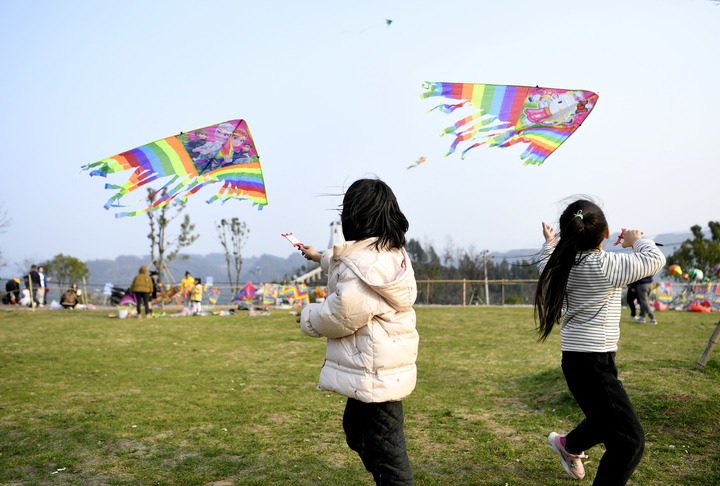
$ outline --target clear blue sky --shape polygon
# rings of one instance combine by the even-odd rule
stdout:
[[[322,1],[126,0],[121,2],[0,0],[0,44],[4,46],[0,94],[0,126],[3,136],[0,205],[13,220],[0,237],[5,273],[62,253],[84,260],[148,254],[147,217],[117,218],[102,206],[112,193],[104,188],[104,180],[80,172],[81,166],[169,135],[235,118],[248,121],[263,165],[269,204],[262,212],[243,202],[205,204],[210,193],[192,196],[187,209],[202,237],[187,253],[221,252],[214,226],[221,218],[239,217],[251,228],[244,256],[267,253],[284,257],[294,251],[279,233],[293,232],[305,243],[325,247],[341,199],[335,195],[361,176],[377,175],[393,187],[411,224],[409,236],[442,252],[447,246],[495,251],[540,247],[542,221],[557,221],[563,197],[583,193],[602,200],[612,231],[634,226],[650,235],[686,231],[693,225],[720,219],[717,190],[720,167],[717,146],[717,103],[720,6],[711,0],[571,1]],[[518,157],[523,148],[476,148],[466,160],[443,156],[450,140],[438,134],[453,121],[450,116],[427,111],[435,102],[420,99],[423,81],[535,85],[596,91],[600,96],[597,106],[581,128],[540,167],[524,167]],[[421,155],[429,161],[415,170],[404,169]]]

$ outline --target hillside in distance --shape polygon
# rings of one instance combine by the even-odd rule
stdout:
[[[266,282],[282,282],[302,274],[312,267],[298,252],[292,254],[285,258],[265,254],[258,257],[244,257],[240,275],[240,282],[251,281],[255,283]],[[150,258],[124,255],[114,259],[90,260],[85,262],[90,272],[90,285],[101,286],[107,283],[112,283],[115,287],[124,288],[128,287],[141,265],[149,266]],[[203,282],[207,282],[208,277],[212,277],[214,284],[227,284],[229,281],[225,255],[220,253],[213,253],[206,255],[189,255],[183,259],[178,258],[169,264],[169,275],[167,279],[170,284],[177,283],[182,279],[187,270],[194,276],[201,278]]]
[[[266,254],[256,257],[244,257],[239,281],[256,283],[267,282],[279,283],[289,281],[315,267],[296,252],[285,258]],[[141,265],[148,265],[150,257],[120,256],[115,259],[93,260],[85,262],[90,272],[90,284],[100,286],[111,282],[117,287],[125,288],[129,285]],[[206,282],[208,276],[217,284],[228,284],[228,278],[225,254],[213,253],[206,255],[189,255],[184,259],[177,259],[170,263],[170,283],[178,283],[187,271]],[[526,261],[534,261],[540,249],[539,244],[537,248],[511,250],[503,252],[490,252],[489,255],[496,263],[505,259],[509,262]],[[654,240],[663,245],[662,249],[666,256],[675,252],[682,242],[693,237],[691,233],[667,233],[654,236]],[[614,245],[619,233],[613,233],[605,243],[604,249],[608,251],[630,251]]]

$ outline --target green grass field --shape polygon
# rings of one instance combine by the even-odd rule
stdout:
[[[272,316],[170,317],[145,320],[108,318],[111,311],[0,311],[0,485],[371,485],[373,480],[344,442],[341,421],[345,398],[315,389],[325,341],[303,336],[289,311],[273,311]],[[418,388],[405,402],[407,445],[418,485],[562,485],[571,481],[545,443],[549,431],[567,432],[583,416],[567,391],[560,369],[559,335],[556,331],[544,345],[536,342],[531,308],[418,308],[418,326],[421,338]],[[646,453],[631,481],[632,485],[720,484],[720,347],[702,372],[694,369],[718,320],[717,314],[662,312],[657,327],[623,321],[618,364],[621,377],[647,433]],[[591,484],[602,450],[602,445],[588,451],[586,484]]]

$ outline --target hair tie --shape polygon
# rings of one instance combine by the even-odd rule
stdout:
[[[579,217],[582,221],[584,218],[582,212],[582,210],[577,210],[579,211],[574,214],[575,217]]]

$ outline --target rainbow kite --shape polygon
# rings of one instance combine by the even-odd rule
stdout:
[[[208,301],[210,305],[216,305],[220,294],[221,292],[221,288],[217,287],[210,287],[207,289],[208,297]]]
[[[482,145],[505,148],[522,142],[529,145],[520,157],[525,164],[539,165],[568,138],[583,122],[597,102],[598,95],[590,91],[505,85],[429,82],[424,84],[422,98],[441,97],[456,102],[434,106],[429,111],[437,109],[445,113],[451,113],[458,109],[463,109],[463,117],[452,126],[445,129],[441,135],[453,134],[455,138],[446,156],[454,153],[460,144],[464,144],[461,156],[463,160],[469,150]]]
[[[163,207],[178,197],[183,201],[207,185],[221,183],[221,187],[207,202],[212,202],[219,199],[223,203],[230,199],[249,200],[260,209],[268,205],[259,156],[245,120],[232,120],[159,140],[82,167],[82,171],[90,171],[90,175],[106,177],[110,174],[133,170],[128,181],[121,185],[106,184],[106,188],[118,191],[105,203],[105,208],[122,207],[120,200],[123,196],[156,181],[164,185],[155,191],[152,200],[142,199],[143,208],[133,211],[116,213],[116,217],[133,216]]]
[[[287,299],[293,298],[295,302],[301,302],[305,304],[309,303],[309,291],[308,287],[304,284],[297,284],[299,285],[287,286],[283,286],[280,291],[280,296]]]

